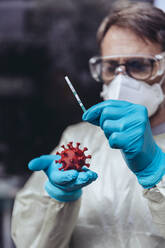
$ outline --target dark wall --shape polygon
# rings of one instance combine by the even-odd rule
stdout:
[[[52,5],[51,0],[44,6],[35,1],[0,1],[0,14],[1,18],[0,27],[0,132],[0,166],[3,166],[8,173],[27,173],[27,162],[38,155],[43,154],[50,153],[58,142],[61,134],[65,127],[73,123],[81,121],[82,112],[64,80],[66,74],[70,77],[82,100],[87,108],[93,104],[100,100],[99,95],[100,85],[96,83],[91,79],[88,68],[88,59],[97,53],[97,46],[95,40],[95,35],[97,27],[106,11],[104,6],[97,1],[59,1]]]

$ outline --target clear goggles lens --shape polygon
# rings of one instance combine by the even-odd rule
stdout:
[[[121,72],[126,74],[133,78],[137,79],[138,80],[148,80],[159,75],[163,72],[164,72],[165,67],[165,63],[164,52],[160,55],[152,56],[148,57],[136,56],[125,56],[121,57],[117,56],[97,57],[92,58],[89,62],[90,68],[91,73],[94,79],[98,81],[109,82],[114,78],[114,76]]]

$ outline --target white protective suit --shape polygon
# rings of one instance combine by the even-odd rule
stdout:
[[[164,177],[157,187],[145,191],[138,183],[135,175],[130,171],[125,163],[119,150],[115,149],[111,149],[103,132],[100,128],[87,123],[81,123],[67,128],[63,134],[60,145],[66,144],[71,141],[81,143],[82,147],[88,147],[86,154],[91,154],[92,156],[90,169],[98,173],[98,179],[94,182],[83,189],[83,194],[80,200],[68,203],[59,202],[54,199],[50,198],[44,189],[44,184],[47,179],[44,172],[35,172],[21,191],[17,195],[13,211],[12,226],[12,236],[17,248],[165,248],[165,184]],[[157,143],[165,152],[165,134],[154,137]]]

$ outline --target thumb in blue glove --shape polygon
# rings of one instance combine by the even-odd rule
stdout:
[[[130,103],[125,101],[113,100],[108,100],[93,106],[85,112],[83,116],[83,120],[87,121],[95,125],[99,125],[103,130],[105,134],[109,141],[110,147],[120,149],[128,166],[136,175],[140,184],[145,188],[149,188],[152,187],[160,181],[162,177],[165,173],[165,154],[161,150],[156,144],[153,138],[149,121],[148,116],[147,110],[144,106]]]
[[[75,170],[71,170],[63,171],[58,169],[63,165],[57,163],[54,161],[59,160],[60,156],[58,155],[44,155],[40,157],[33,159],[28,165],[29,169],[35,171],[43,170],[47,176],[48,180],[45,185],[45,188],[49,195],[59,201],[65,202],[77,200],[81,195],[82,193],[82,188],[87,185],[91,183],[97,179],[97,174],[94,172],[90,170],[85,167],[83,167],[83,172],[79,172]]]

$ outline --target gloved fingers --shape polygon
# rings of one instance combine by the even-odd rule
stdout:
[[[82,194],[82,190],[80,189],[70,192],[67,192],[51,184],[52,183],[48,180],[45,184],[45,189],[49,195],[53,198],[54,198],[59,201],[64,202],[68,202],[77,200],[81,195]]]
[[[132,128],[136,128],[139,124],[138,120],[134,114],[130,114],[132,115],[124,116],[123,118],[116,120],[112,120],[104,119],[104,122],[102,118],[101,128],[103,129],[103,130],[107,138],[109,139],[109,136],[114,132],[122,132],[132,127]]]
[[[97,104],[88,109],[83,115],[83,117],[82,117],[84,121],[88,121],[93,124],[98,125],[99,125],[100,118],[101,114],[105,107],[106,108],[110,108],[110,107],[114,109],[121,108],[125,108],[130,106],[132,104],[130,103],[125,101],[113,100],[108,100]],[[114,113],[115,115],[115,112]]]
[[[135,152],[137,153],[138,149],[139,150],[137,146],[142,146],[143,142],[142,136],[143,136],[142,128],[140,127],[136,129],[132,128],[128,128],[126,131],[120,132],[113,132],[109,138],[109,143],[112,148],[122,149],[124,152],[133,153],[135,156]]]
[[[45,172],[49,179],[52,184],[63,185],[69,182],[71,182],[77,178],[78,176],[78,172],[75,170],[71,170],[63,171],[58,169],[62,166],[62,165],[58,163],[54,163],[56,162],[54,160]]]
[[[86,186],[96,180],[98,176],[97,173],[94,172],[88,169],[84,172],[79,172],[78,177],[72,182],[68,183],[64,185],[55,185],[61,189],[65,190],[66,191],[70,191],[68,192],[74,191],[80,189],[85,186]]]
[[[109,140],[109,136],[114,132],[120,132],[124,131],[126,123],[126,122],[124,119],[123,121],[119,120],[105,120],[102,124],[101,128],[103,129],[105,135]]]
[[[34,171],[45,170],[49,167],[53,160],[57,160],[61,158],[60,157],[59,155],[43,155],[39,157],[34,159],[29,162],[28,167],[29,169]]]
[[[84,172],[91,171],[87,166],[83,166],[82,169]]]
[[[84,172],[80,172],[78,177],[77,178],[74,183],[75,186],[77,186],[77,188],[81,188],[88,185],[97,179],[98,177],[97,173],[88,169]],[[72,184],[73,186],[73,183]]]
[[[82,172],[79,172],[79,174],[77,178],[72,184],[73,184],[73,183],[79,187],[82,187],[87,185],[96,180],[98,176],[97,173],[89,169],[85,168],[86,169],[82,168],[84,169],[82,170],[86,170]]]
[[[123,118],[123,120],[127,118],[131,115],[133,115],[132,108],[131,106],[126,106],[128,107],[108,107],[104,108],[100,116],[99,124],[101,128],[103,127],[103,123],[107,120],[113,120],[111,121],[120,120]]]
[[[130,121],[135,120],[136,114],[133,110],[132,112],[133,106],[129,105],[131,106],[125,107],[110,107],[104,108],[100,116],[99,126],[103,129],[103,125],[106,120],[116,121],[120,121],[118,125],[119,128],[120,126],[120,122],[122,127],[123,127],[123,124],[122,124],[124,121],[124,125]]]

